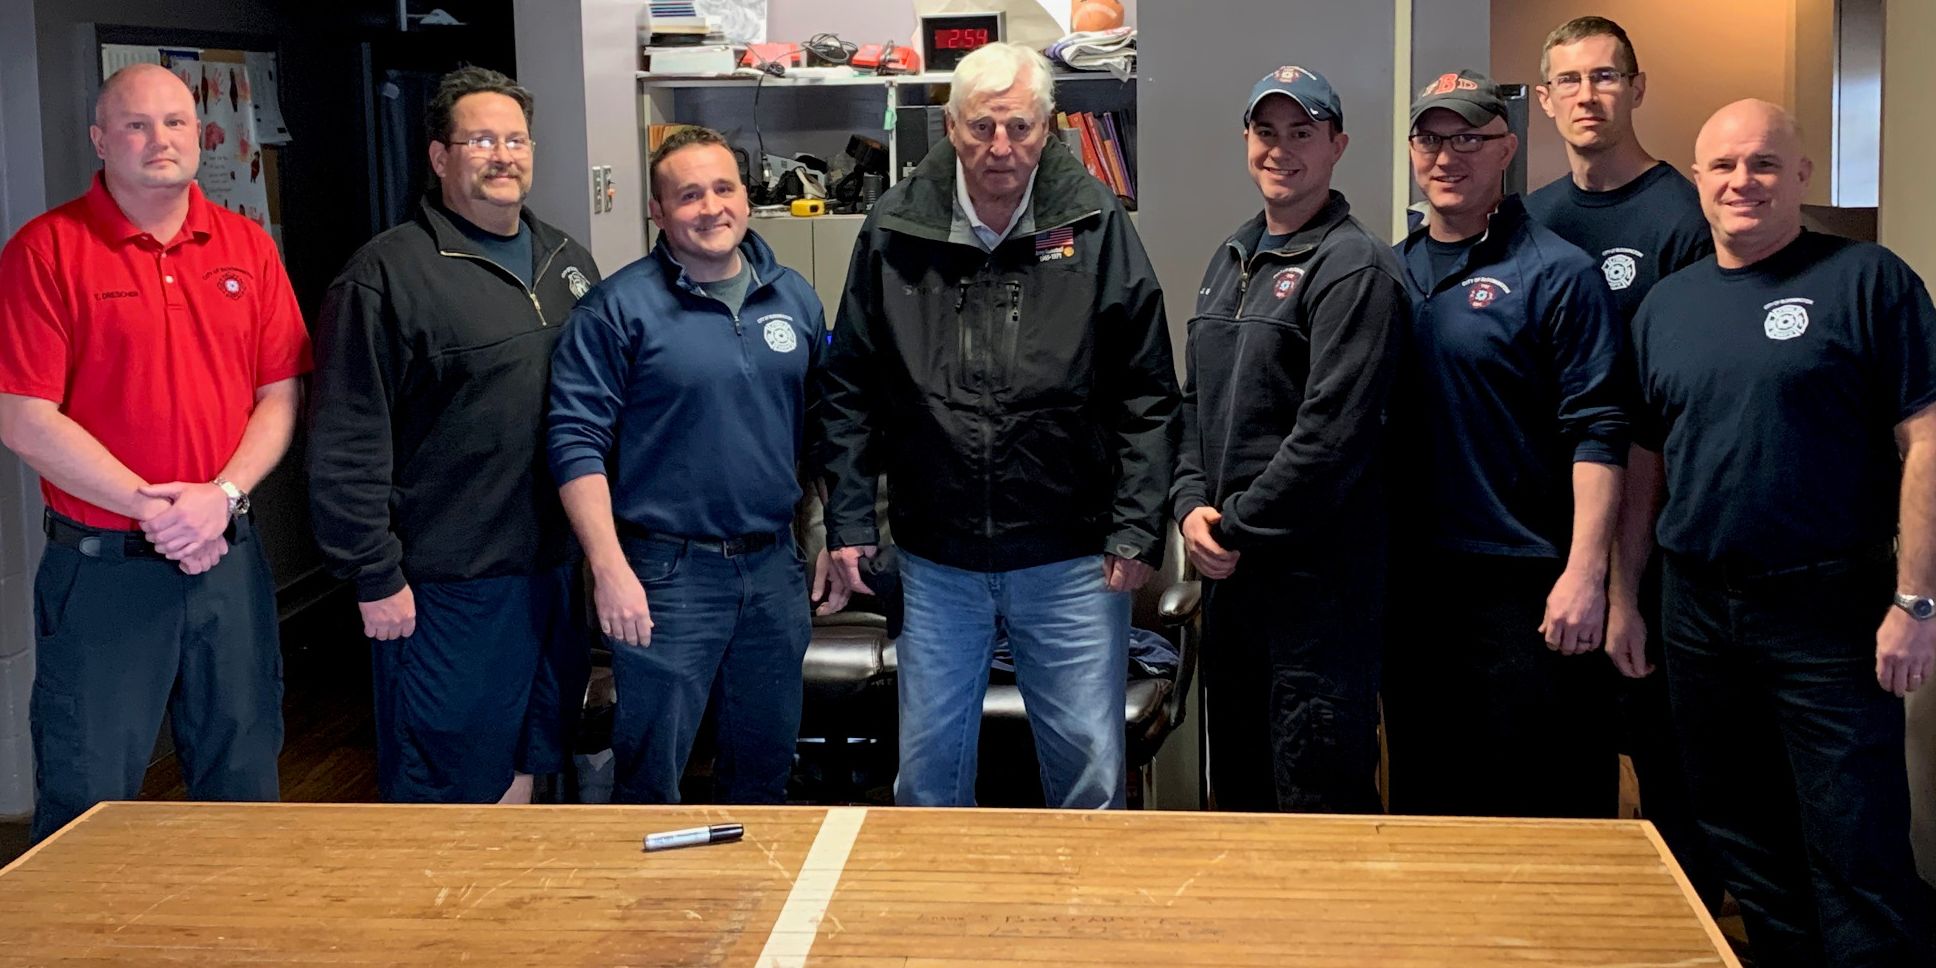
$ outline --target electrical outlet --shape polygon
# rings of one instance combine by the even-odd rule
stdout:
[[[605,190],[603,196],[603,210],[608,213],[614,210],[617,187],[613,177],[613,167],[608,165],[602,167]]]
[[[609,168],[598,166],[592,166],[591,171],[592,213],[596,214],[606,211],[605,205],[606,193],[606,179]]]

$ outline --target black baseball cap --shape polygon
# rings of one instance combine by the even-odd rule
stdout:
[[[1323,76],[1312,70],[1296,66],[1283,66],[1266,75],[1255,84],[1247,101],[1243,116],[1244,124],[1248,127],[1255,108],[1266,97],[1277,94],[1289,96],[1315,121],[1331,121],[1337,131],[1343,128],[1341,103],[1335,91]]]
[[[1455,73],[1442,74],[1422,89],[1410,109],[1410,124],[1415,126],[1423,113],[1436,108],[1451,110],[1473,126],[1482,126],[1495,117],[1504,118],[1508,115],[1506,105],[1490,77],[1476,71],[1462,70]]]

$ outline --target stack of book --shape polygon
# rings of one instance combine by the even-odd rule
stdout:
[[[1134,130],[1125,113],[1112,112],[1058,112],[1056,121],[1062,140],[1082,161],[1089,172],[1133,208],[1136,198]]]

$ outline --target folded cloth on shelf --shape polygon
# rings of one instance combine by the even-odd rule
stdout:
[[[1050,60],[1074,70],[1089,71],[1109,71],[1120,77],[1129,75],[1134,70],[1136,55],[1136,28],[1126,26],[1108,30],[1071,33],[1057,41],[1048,48],[1046,55]]]

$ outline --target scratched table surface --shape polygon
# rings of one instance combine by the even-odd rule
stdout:
[[[0,964],[388,964],[883,966],[1473,966],[1502,965],[1739,966],[1650,826],[1641,822],[1473,820],[1242,815],[1206,813],[710,807],[508,807],[144,803],[105,803],[0,872]],[[745,824],[743,842],[642,853],[643,834],[720,821]]]

